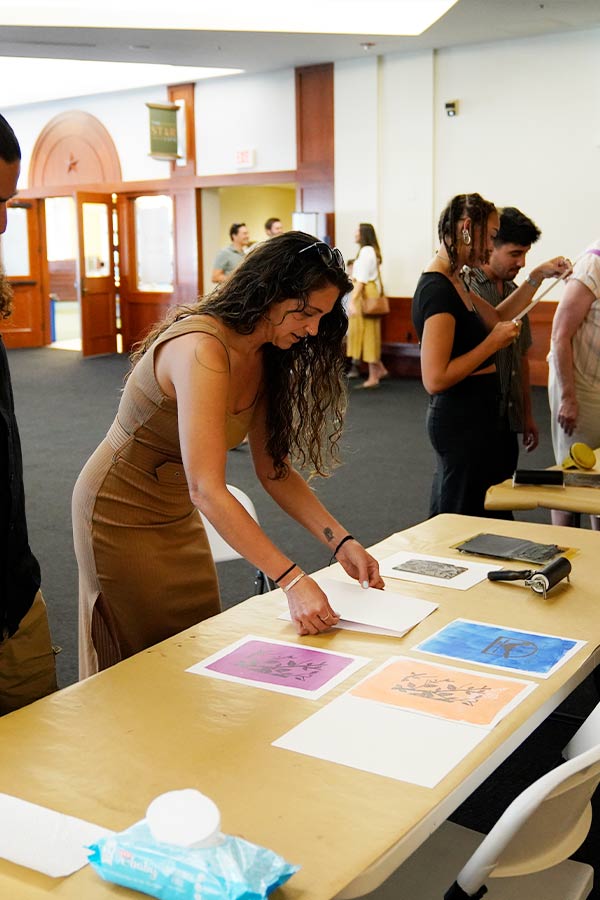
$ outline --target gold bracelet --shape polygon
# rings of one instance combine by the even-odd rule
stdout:
[[[294,587],[306,574],[306,573],[302,571],[295,577],[294,577],[290,583],[284,587],[281,589],[286,593]]]

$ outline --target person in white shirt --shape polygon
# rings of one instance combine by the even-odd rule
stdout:
[[[389,374],[381,360],[381,318],[365,318],[362,314],[362,298],[366,285],[372,282],[379,284],[379,267],[382,257],[374,227],[369,223],[361,223],[358,227],[355,238],[360,247],[359,252],[353,264],[352,274],[354,287],[348,306],[349,324],[347,338],[346,355],[355,362],[364,360],[368,365],[368,378],[358,387],[367,389],[378,387],[380,380]]]
[[[552,441],[557,465],[561,465],[569,453],[570,444],[583,441],[595,449],[600,445],[600,239],[590,246],[576,263],[554,317],[550,353],[548,357],[549,369],[548,389],[551,413]],[[552,524],[576,526],[580,524],[580,514],[552,510]],[[600,516],[590,516],[593,530],[600,530]]]

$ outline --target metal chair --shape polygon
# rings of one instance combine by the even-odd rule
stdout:
[[[229,545],[219,534],[214,527],[200,511],[213,558],[216,563],[225,562],[244,558]],[[240,489],[227,483],[227,489],[242,505],[253,519],[258,523],[258,517],[252,500]],[[256,595],[275,589],[276,586],[264,571],[257,569],[255,576],[254,586]]]
[[[363,895],[377,885],[381,887],[369,895],[375,900],[466,900],[485,896],[487,900],[584,900],[592,890],[594,873],[591,866],[567,859],[584,841],[591,823],[591,798],[600,779],[600,743],[539,778],[510,804],[487,836],[448,822],[443,825],[381,885],[381,871],[385,868],[386,857],[381,858],[337,897],[346,900]],[[393,859],[393,848],[386,856]]]

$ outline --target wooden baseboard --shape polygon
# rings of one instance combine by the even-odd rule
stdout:
[[[396,377],[421,378],[420,353],[420,349],[418,344],[410,343],[402,343],[384,342],[382,345],[382,359],[390,374]]]

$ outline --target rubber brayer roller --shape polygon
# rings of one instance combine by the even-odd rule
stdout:
[[[523,580],[526,586],[530,587],[535,593],[542,594],[544,598],[551,589],[566,578],[568,582],[572,567],[570,561],[564,557],[560,557],[539,570],[509,570],[505,569],[490,571],[487,576],[490,581],[512,581]]]

